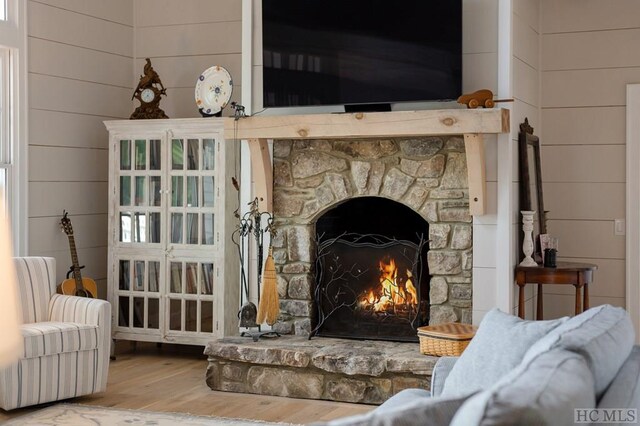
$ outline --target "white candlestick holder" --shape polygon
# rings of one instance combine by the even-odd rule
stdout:
[[[534,246],[532,234],[533,228],[533,217],[536,211],[521,211],[523,223],[522,227],[524,235],[523,245],[522,247],[525,257],[519,265],[522,266],[532,267],[538,266],[534,259],[532,257],[534,250]]]

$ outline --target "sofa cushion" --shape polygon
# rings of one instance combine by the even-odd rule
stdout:
[[[414,389],[408,389],[397,394],[378,408],[366,414],[349,417],[329,422],[327,426],[439,426],[449,424],[457,411],[461,406],[471,395],[433,398],[427,396],[429,391]]]
[[[97,348],[98,338],[98,331],[97,326],[91,325],[67,322],[42,322],[22,325],[21,330],[24,340],[24,350],[22,358],[32,358],[61,353],[89,350]]]
[[[543,353],[527,362],[521,364],[488,389],[475,395],[463,404],[451,423],[452,426],[482,425],[574,425],[574,408],[595,408],[595,395],[593,389],[593,377],[583,357],[576,353],[560,349]]]
[[[563,348],[581,354],[586,360],[595,380],[596,397],[599,399],[616,375],[622,365],[629,355],[634,343],[635,335],[631,321],[628,314],[624,309],[614,307],[610,305],[603,305],[590,309],[568,320],[535,344],[525,355],[525,360],[529,360],[541,353],[556,348]]]
[[[475,336],[457,361],[446,379],[442,392],[443,396],[466,394],[488,388],[503,376],[519,364],[527,350],[537,341],[553,329],[559,326],[566,318],[548,321],[526,321],[514,316],[502,312],[497,309],[493,309],[486,314],[479,327]]]
[[[609,408],[613,409],[618,408],[631,408],[640,411],[640,346],[635,346],[627,359],[620,369],[618,373],[603,395],[598,404],[598,408],[604,409]]]

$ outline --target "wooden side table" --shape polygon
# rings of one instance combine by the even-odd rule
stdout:
[[[589,308],[589,298],[588,285],[593,281],[593,272],[597,269],[597,265],[585,263],[563,262],[558,262],[556,268],[542,267],[530,267],[516,266],[516,283],[519,287],[519,299],[518,316],[523,319],[525,315],[525,306],[524,288],[527,283],[537,283],[538,287],[537,296],[537,305],[536,320],[543,320],[543,295],[542,286],[545,284],[563,284],[572,285],[576,288],[575,299],[575,314],[578,314]],[[583,287],[585,292],[581,295]]]

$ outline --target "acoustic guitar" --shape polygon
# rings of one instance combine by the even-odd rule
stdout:
[[[82,278],[81,271],[82,268],[79,264],[72,225],[71,221],[68,217],[68,212],[64,211],[60,224],[64,232],[68,237],[72,261],[72,265],[66,279],[58,286],[58,292],[65,295],[96,298],[97,296],[97,284],[92,278]],[[71,273],[74,278],[68,278]]]

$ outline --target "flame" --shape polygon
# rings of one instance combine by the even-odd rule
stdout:
[[[413,308],[417,307],[418,301],[417,291],[412,280],[413,276],[410,270],[406,270],[404,276],[399,276],[399,270],[394,259],[389,257],[385,257],[379,261],[379,285],[372,289],[366,290],[360,298],[358,305],[361,309],[372,310],[375,312],[382,312],[404,308]]]

